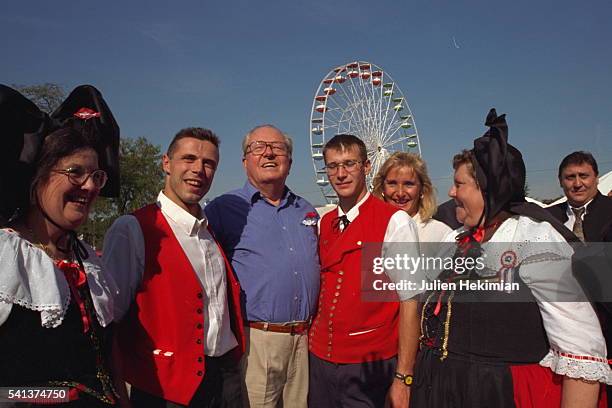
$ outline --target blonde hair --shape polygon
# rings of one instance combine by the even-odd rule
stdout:
[[[421,195],[419,199],[418,214],[420,215],[421,221],[425,222],[431,219],[437,208],[433,185],[428,175],[426,163],[421,157],[413,153],[399,152],[395,152],[384,163],[375,177],[373,183],[373,194],[377,197],[383,199],[384,183],[389,171],[395,168],[408,167],[415,173],[421,184]]]

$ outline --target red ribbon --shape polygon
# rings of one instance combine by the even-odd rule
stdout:
[[[77,289],[87,284],[87,278],[85,273],[77,263],[61,260],[57,262],[57,267],[63,272],[71,291],[73,297],[79,308],[82,320],[84,333],[88,332],[90,325],[90,318],[86,311],[85,304]]]
[[[478,242],[482,242],[485,234],[485,229],[483,226],[479,226],[476,231],[463,237],[458,241],[458,245],[464,255],[467,253],[470,247],[471,242],[475,241]],[[445,290],[442,290],[438,298],[434,312],[435,317],[440,313],[441,307],[441,300],[445,293]],[[446,281],[449,282],[450,278]]]

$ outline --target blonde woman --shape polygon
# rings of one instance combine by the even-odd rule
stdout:
[[[383,165],[374,179],[373,188],[373,194],[387,202],[407,212],[414,220],[418,227],[419,239],[420,243],[435,242],[441,242],[446,235],[452,231],[446,224],[431,218],[436,211],[436,201],[433,186],[427,172],[427,168],[423,159],[415,154],[403,152],[396,152],[389,157]]]

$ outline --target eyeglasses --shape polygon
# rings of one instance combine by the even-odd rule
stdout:
[[[93,172],[86,172],[83,168],[79,167],[70,167],[70,168],[59,170],[52,170],[55,172],[66,175],[71,184],[77,186],[81,186],[85,184],[90,177],[91,177],[95,187],[101,190],[105,185],[108,179],[107,173],[101,169],[94,170]]]
[[[252,141],[247,147],[246,153],[251,153],[255,155],[263,155],[266,150],[269,146],[271,150],[274,155],[283,156],[288,154],[288,150],[287,145],[283,142],[272,142],[256,141]]]
[[[352,172],[357,170],[359,164],[363,162],[359,161],[353,160],[347,160],[339,163],[333,162],[326,164],[325,168],[327,172],[327,174],[332,175],[337,173],[340,167],[342,167],[348,172]]]

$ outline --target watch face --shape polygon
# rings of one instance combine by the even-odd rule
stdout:
[[[406,375],[404,379],[404,383],[407,385],[412,385],[413,381],[413,376],[411,375]]]

